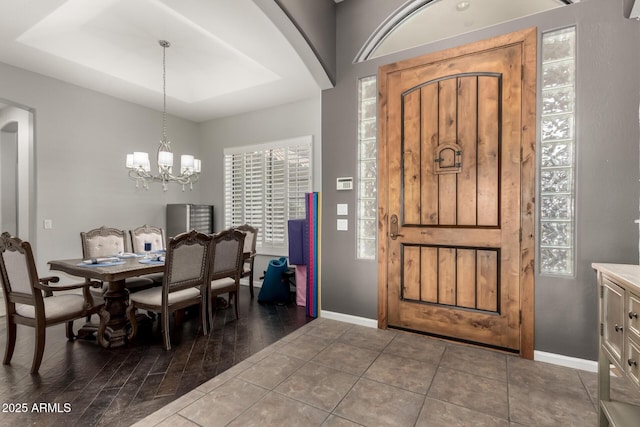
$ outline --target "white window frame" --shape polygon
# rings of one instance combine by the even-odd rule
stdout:
[[[249,146],[229,147],[224,149],[223,167],[224,171],[224,217],[225,229],[246,223],[259,228],[256,244],[258,253],[288,256],[288,228],[287,223],[289,219],[301,219],[305,217],[305,194],[313,190],[313,136],[304,136],[290,139],[268,142]],[[231,177],[233,156],[236,156],[236,172],[243,175],[236,180],[236,185],[244,186],[246,191],[240,190],[235,193],[236,204],[234,209]],[[277,151],[283,160],[274,164],[268,153]],[[302,163],[294,161],[293,156],[303,156],[303,163],[308,162],[308,167],[291,167]],[[270,184],[269,175],[278,176],[278,181]],[[251,188],[252,200],[246,200],[247,188]],[[253,209],[246,207],[253,200]],[[247,183],[246,178],[251,178]],[[294,179],[294,173],[298,178]],[[274,219],[274,215],[280,216]],[[250,176],[245,175],[249,172]]]

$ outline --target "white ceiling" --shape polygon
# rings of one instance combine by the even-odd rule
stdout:
[[[166,50],[167,108],[169,113],[196,121],[202,121],[294,101],[317,95],[320,89],[298,54],[272,22],[251,0],[2,0],[0,19],[0,61],[9,64],[156,109],[162,110],[162,49],[157,40],[168,40],[172,46]]]
[[[166,50],[167,84],[167,112],[198,122],[296,101],[318,95],[321,85],[327,84],[314,66],[311,72],[283,34],[257,5],[255,0],[1,0],[0,5],[0,61],[158,110],[162,110],[162,50],[157,40],[168,40],[172,46]],[[471,30],[470,20],[488,25],[484,17],[489,16],[498,22],[538,11],[533,4],[543,5],[543,9],[561,5],[560,0],[490,0],[491,8],[479,0],[433,0],[422,15],[426,20],[411,17],[397,34],[387,36],[385,42],[392,52],[427,42],[420,37],[441,37],[453,28],[463,32]],[[510,10],[514,15],[506,18],[499,11]]]

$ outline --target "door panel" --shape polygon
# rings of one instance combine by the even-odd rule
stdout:
[[[530,241],[521,244],[521,223],[528,224],[532,201],[522,210],[523,196],[531,193],[534,182],[521,183],[521,176],[532,176],[529,163],[524,170],[521,155],[526,136],[525,125],[535,128],[535,115],[522,111],[530,102],[530,90],[525,97],[525,64],[530,64],[531,47],[523,48],[524,43],[501,43],[514,37],[509,35],[473,46],[416,59],[383,67],[380,72],[381,95],[380,106],[380,241],[379,254],[381,327],[393,326],[520,351],[521,335],[521,300],[528,301],[532,278],[521,265],[524,251],[529,251]],[[535,30],[520,35],[535,47]],[[527,298],[520,298],[524,284]]]
[[[458,125],[458,142],[462,148],[461,164],[469,166],[462,169],[457,178],[457,205],[462,206],[476,206],[478,199],[478,177],[474,170],[477,160],[478,151],[476,145],[478,131],[477,126],[478,121],[477,112],[477,105],[474,101],[478,98],[478,79],[474,77],[463,77],[458,80],[458,115],[463,118]],[[477,209],[467,209],[463,208],[457,210],[457,224],[470,226],[477,225]]]
[[[476,302],[477,298],[476,293],[476,261],[477,251],[472,249],[458,249],[456,252],[457,262],[456,269],[457,273],[456,278],[456,305],[460,307],[471,308],[476,308]]]

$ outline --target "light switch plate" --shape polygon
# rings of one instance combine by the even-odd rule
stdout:
[[[348,220],[346,219],[337,219],[337,230],[340,231],[347,231],[348,229]]]
[[[337,204],[337,215],[348,215],[348,204]]]

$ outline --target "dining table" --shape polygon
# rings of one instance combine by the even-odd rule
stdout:
[[[128,304],[128,291],[125,283],[126,279],[164,271],[164,262],[142,257],[132,257],[119,259],[109,262],[92,262],[81,259],[70,259],[49,261],[50,270],[61,271],[70,275],[100,281],[108,284],[107,288],[103,295],[105,304],[99,313],[100,321],[96,328],[96,337],[100,345],[106,348],[124,346],[127,341],[127,330],[129,323],[126,317],[126,311]]]

